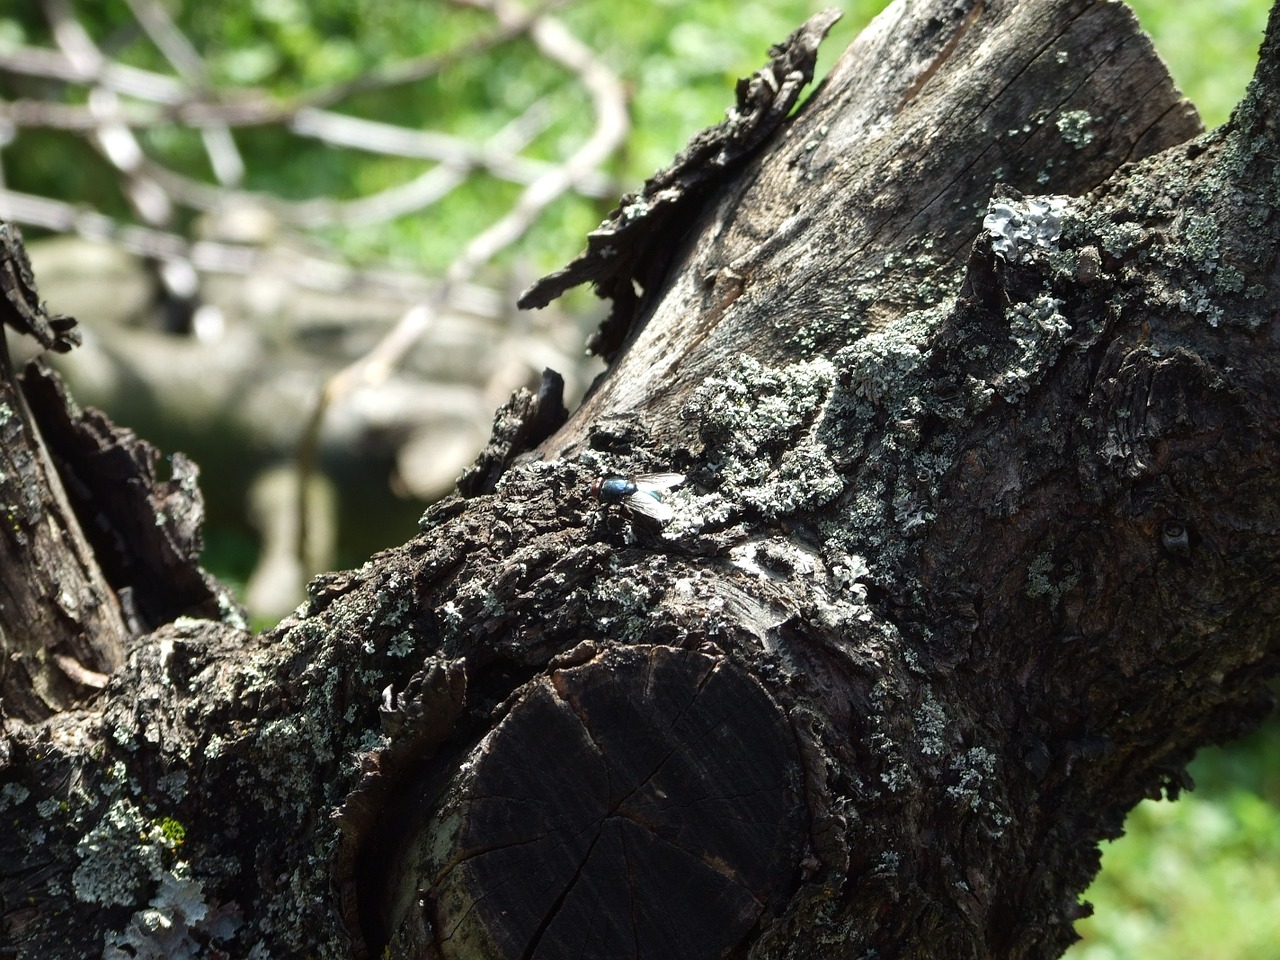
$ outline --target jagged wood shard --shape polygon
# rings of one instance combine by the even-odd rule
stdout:
[[[587,249],[567,266],[539,280],[521,295],[517,305],[525,309],[545,306],[569,288],[591,281],[599,295],[614,301],[613,312],[591,344],[594,352],[611,358],[625,332],[636,300],[633,281],[647,288],[659,279],[691,218],[713,189],[732,175],[784,122],[812,77],[819,44],[842,14],[830,8],[813,16],[784,42],[772,49],[772,60],[751,77],[738,82],[736,103],[724,121],[695,135],[673,164],[652,176],[638,192],[625,195],[609,219],[589,235]]]
[[[81,342],[75,319],[62,315],[49,315],[39,299],[29,260],[22,245],[20,231],[10,223],[0,222],[0,320],[17,331],[34,337],[44,348],[59,352],[66,352]]]

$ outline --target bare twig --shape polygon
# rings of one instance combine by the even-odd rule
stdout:
[[[528,184],[544,176],[554,168],[551,164],[497,151],[435,131],[420,131],[325,111],[303,110],[294,117],[288,127],[296,134],[317,139],[334,146],[343,146],[387,155],[434,160],[444,163],[462,163],[500,179],[519,184]],[[580,194],[594,198],[617,196],[617,186],[614,180],[593,169],[584,172],[574,186]]]
[[[52,30],[55,41],[75,69],[83,73],[92,75],[100,71],[106,59],[101,53],[84,28],[75,18],[67,0],[44,0],[43,5]]]
[[[78,63],[56,50],[22,45],[7,46],[0,58],[0,70],[15,74],[56,80],[71,84],[94,83],[123,95],[149,102],[176,106],[186,101],[190,93],[186,86],[175,78],[112,61],[92,64]],[[79,120],[72,126],[71,117],[85,117],[83,111],[67,111],[58,121],[45,123],[34,119],[27,125],[53,127],[61,129],[81,129]],[[33,111],[43,105],[27,101],[22,109]],[[14,105],[25,104],[17,100]]]
[[[90,139],[99,153],[122,174],[125,196],[138,218],[151,227],[162,227],[172,223],[175,204],[161,185],[145,171],[145,154],[132,129],[113,117],[118,111],[119,93],[91,84],[88,100],[89,111],[100,120]],[[73,65],[86,73],[99,73],[107,59],[73,15],[68,0],[45,0],[45,7],[56,42]],[[198,276],[185,247],[179,254],[157,260],[159,265],[158,278],[174,302],[189,302],[198,289]]]
[[[127,0],[131,11],[153,42],[174,68],[186,85],[206,94],[212,87],[203,61],[195,48],[179,29],[162,5],[154,0]],[[227,125],[211,125],[201,130],[201,136],[216,179],[225,186],[241,183],[245,172],[244,162]]]
[[[530,183],[548,173],[553,165],[484,147],[437,131],[421,131],[307,106],[286,110],[259,91],[246,91],[234,102],[218,104],[196,100],[187,89],[161,74],[106,63],[94,73],[78,69],[66,58],[32,46],[0,54],[0,70],[78,83],[95,82],[101,87],[162,106],[117,101],[112,112],[95,114],[85,106],[18,99],[0,103],[0,122],[16,129],[37,128],[80,133],[92,132],[108,119],[137,130],[183,122],[198,128],[241,127],[282,123],[302,138],[381,155],[454,163],[464,158],[468,166],[512,183]],[[573,187],[583,196],[597,198],[618,196],[617,184],[597,170],[584,170]],[[199,199],[203,184],[175,176],[169,186],[175,194],[187,195],[195,209],[213,210],[220,202]]]
[[[382,66],[348,81],[302,95],[288,112],[295,113],[304,108],[320,108],[333,105],[355,95],[420,82],[479,56],[526,33],[531,23],[542,15],[564,4],[565,0],[548,0],[522,12],[522,16],[500,24],[497,30],[479,36],[445,53],[428,55]]]
[[[477,270],[527,232],[537,217],[549,204],[569,191],[582,171],[596,169],[623,141],[629,127],[624,89],[614,74],[561,24],[549,16],[541,16],[530,24],[530,34],[543,52],[573,70],[591,93],[597,124],[592,135],[562,166],[554,167],[529,186],[506,216],[472,239],[445,272],[442,290],[446,296],[449,286],[471,280]],[[324,407],[348,393],[356,384],[377,382],[396,366],[429,325],[440,304],[434,298],[407,311],[400,323],[366,354],[330,378],[322,392],[320,418]],[[504,23],[523,22],[524,9],[506,0],[473,4],[491,11]]]
[[[475,167],[469,157],[462,156],[445,162],[410,183],[392,188],[359,200],[337,204],[332,201],[312,202],[295,206],[294,214],[312,212],[311,221],[317,224],[338,223],[350,226],[380,222],[423,209],[464,183]],[[545,101],[538,101],[523,114],[505,126],[486,143],[482,149],[495,155],[516,155],[540,134],[553,118]]]
[[[256,246],[206,240],[191,242],[178,234],[122,222],[77,205],[19,192],[0,189],[0,219],[36,226],[60,233],[74,233],[90,241],[109,243],[138,256],[159,259],[188,256],[195,267],[203,273],[245,275],[263,268],[266,256],[281,257],[281,251],[266,252]],[[288,281],[303,289],[375,297],[412,303],[430,298],[441,283],[419,274],[382,268],[356,269],[336,255],[325,257],[292,250],[288,255]],[[471,315],[493,318],[502,316],[507,309],[499,294],[490,288],[472,284],[454,285],[444,306]]]
[[[281,98],[260,89],[216,89],[201,54],[158,0],[126,0],[135,20],[168,63],[171,74],[113,62],[76,19],[69,0],[44,0],[57,50],[19,46],[0,53],[0,72],[50,79],[87,92],[82,102],[0,100],[0,134],[38,127],[84,134],[117,173],[139,223],[128,223],[80,205],[0,188],[0,217],[113,243],[162,263],[187,262],[202,272],[251,273],[289,263],[289,281],[303,287],[365,291],[402,298],[412,305],[373,348],[325,382],[298,450],[302,489],[306,489],[325,412],[359,385],[384,381],[446,307],[498,316],[501,304],[477,305],[474,277],[487,263],[527,233],[543,210],[570,191],[592,198],[616,198],[620,189],[600,168],[622,143],[628,129],[625,89],[609,68],[549,13],[564,0],[545,0],[528,7],[511,0],[464,0],[459,5],[483,9],[493,16],[493,27],[452,50],[379,66],[349,80]],[[355,95],[415,83],[526,35],[544,56],[561,64],[590,97],[595,126],[571,156],[556,164],[521,155],[548,124],[548,105],[542,101],[483,143],[338,112],[333,108]],[[214,240],[194,241],[169,228],[176,208],[217,214],[242,207],[266,209],[283,228],[310,232],[329,227],[374,224],[423,211],[477,172],[523,187],[511,209],[464,245],[438,281],[379,271],[350,269],[336,257],[307,255],[317,244],[283,244],[270,250]],[[435,162],[436,166],[376,193],[352,199],[324,196],[295,200],[244,190],[245,167],[233,135],[238,129],[272,125],[325,145],[372,154]],[[174,170],[144,148],[143,134],[182,126],[199,131],[213,170],[212,182]],[[306,513],[299,510],[300,557],[305,555]]]
[[[69,58],[39,48],[17,45],[0,55],[0,69],[74,83],[91,83],[171,109],[161,112],[139,105],[135,113],[118,118],[134,127],[178,121],[191,125],[259,126],[281,124],[305,110],[322,110],[356,95],[420,82],[527,33],[530,24],[545,12],[562,4],[559,0],[534,7],[502,22],[497,30],[481,35],[451,50],[380,66],[356,77],[283,99],[261,90],[244,90],[233,100],[216,101],[192,97],[190,85],[164,75],[89,56]],[[74,111],[60,112],[58,125],[67,129],[83,128],[84,116]],[[74,25],[85,40],[88,36],[78,24]],[[65,9],[63,0],[47,0]],[[69,14],[63,19],[74,23]]]
[[[319,433],[327,409],[360,384],[377,383],[387,375],[429,328],[453,285],[471,280],[477,270],[522,236],[549,204],[569,190],[582,171],[594,169],[622,144],[629,128],[625,92],[618,78],[555,18],[540,15],[529,24],[530,35],[543,53],[575,72],[591,96],[597,124],[590,138],[561,166],[552,169],[526,188],[510,213],[471,240],[447,269],[438,295],[411,308],[388,334],[366,354],[330,378],[320,392],[313,415],[299,445],[299,467],[304,487],[315,457]],[[524,22],[525,9],[508,0],[483,0],[474,4],[493,13],[502,25]],[[299,499],[299,557],[307,556],[305,504]]]
[[[132,129],[117,119],[119,96],[114,91],[93,85],[89,90],[88,110],[97,121],[93,129],[92,141],[105,159],[124,175],[126,196],[138,217],[145,223],[154,226],[166,225],[172,218],[173,205],[165,191],[142,172],[144,154]],[[80,23],[75,18],[67,0],[44,0],[45,11],[50,21],[54,39],[71,64],[82,73],[95,74],[100,72],[106,58]]]
[[[596,119],[595,131],[564,164],[549,171],[526,189],[508,215],[471,241],[460,257],[451,264],[446,274],[446,280],[464,279],[526,232],[543,209],[570,190],[582,174],[599,166],[623,144],[629,127],[625,91],[615,74],[555,18],[541,16],[530,26],[530,35],[542,52],[577,74],[591,96]],[[490,10],[503,23],[516,20],[524,12],[519,5],[508,0],[467,0],[471,5]]]

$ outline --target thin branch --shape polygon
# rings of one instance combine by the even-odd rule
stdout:
[[[152,41],[173,67],[175,71],[189,87],[207,93],[212,87],[204,62],[195,48],[177,26],[162,5],[154,0],[127,0],[132,12]],[[201,129],[201,137],[216,179],[224,186],[241,183],[245,173],[244,162],[227,125],[212,125]]]
[[[375,223],[423,210],[480,170],[525,188],[509,211],[463,247],[438,282],[417,285],[410,308],[374,348],[326,381],[299,447],[300,491],[306,488],[325,411],[361,384],[376,383],[388,376],[444,309],[467,300],[477,271],[527,233],[543,210],[570,191],[596,198],[617,197],[619,187],[599,169],[622,144],[629,128],[625,89],[607,65],[548,14],[561,0],[530,8],[506,0],[460,3],[491,13],[495,27],[452,50],[378,67],[348,81],[281,99],[260,90],[213,90],[202,56],[157,0],[126,0],[136,19],[177,76],[123,66],[108,58],[74,17],[69,0],[44,0],[59,51],[20,47],[0,54],[0,69],[88,88],[87,103],[0,102],[0,129],[46,128],[85,134],[121,176],[135,212],[148,226],[124,224],[91,209],[0,189],[0,216],[119,244],[134,253],[167,262],[180,259],[205,272],[249,272],[279,266],[289,256],[289,282],[319,288],[395,283],[382,272],[350,270],[335,259],[308,258],[293,248],[262,249],[217,242],[194,242],[159,227],[171,220],[173,206],[216,213],[243,205],[267,209],[282,226],[305,229]],[[358,94],[417,82],[523,35],[545,56],[563,65],[589,95],[594,113],[594,129],[577,150],[559,165],[519,155],[547,124],[547,106],[541,102],[481,145],[444,134],[344,115],[328,108]],[[351,201],[322,197],[297,202],[237,189],[245,170],[231,133],[240,127],[278,125],[301,137],[370,154],[436,161],[438,166],[390,188]],[[147,130],[178,125],[200,131],[218,183],[191,178],[146,155],[138,136]],[[299,511],[299,556],[305,557],[306,513]]]
[[[317,139],[334,146],[343,146],[380,154],[433,160],[445,163],[464,164],[500,179],[519,184],[532,183],[554,169],[552,164],[497,151],[436,131],[413,130],[393,125],[320,110],[302,110],[292,120],[288,127],[298,135]],[[615,197],[618,191],[616,181],[593,169],[584,173],[574,186],[580,194],[594,198]]]
[[[173,203],[163,188],[141,172],[144,154],[132,129],[115,118],[119,104],[119,94],[93,85],[89,91],[88,110],[97,121],[90,138],[101,155],[124,176],[126,197],[140,220],[152,226],[161,226],[171,221],[173,214]],[[44,5],[56,43],[71,63],[84,73],[98,73],[107,59],[74,16],[67,0],[45,0]]]
[[[355,226],[382,222],[425,209],[462,184],[476,168],[470,157],[464,155],[445,162],[411,181],[354,201],[314,200],[293,204],[284,218],[299,226],[312,228],[332,225]],[[522,115],[505,126],[477,151],[500,156],[517,154],[541,133],[554,118],[545,101],[537,101]]]
[[[535,20],[529,30],[542,52],[573,70],[591,93],[597,124],[592,135],[562,166],[554,167],[527,188],[507,215],[471,240],[445,271],[444,292],[453,284],[469,281],[478,269],[525,234],[548,205],[569,191],[582,171],[598,167],[622,144],[629,128],[625,92],[617,77],[558,21],[546,15]],[[327,405],[343,397],[358,384],[376,382],[385,377],[429,327],[440,304],[434,298],[409,310],[400,323],[366,354],[330,378],[322,392],[320,416]],[[504,23],[523,22],[524,9],[506,0],[475,4],[494,13]]]
[[[591,94],[597,126],[586,142],[561,166],[549,171],[525,189],[511,212],[469,242],[458,257],[448,267],[437,295],[411,308],[392,329],[370,351],[329,378],[321,390],[313,414],[299,444],[300,489],[305,489],[314,462],[320,430],[327,410],[361,384],[379,383],[398,365],[412,346],[430,329],[453,285],[471,280],[478,269],[527,232],[543,209],[570,189],[582,171],[596,168],[622,145],[629,127],[624,87],[610,69],[556,19],[540,15],[529,27],[530,35],[542,52],[573,71]],[[507,0],[474,4],[491,12],[503,25],[523,22],[525,9]],[[298,506],[299,558],[307,556],[305,505],[300,497]]]
[[[164,260],[185,257],[201,272],[243,276],[265,268],[267,261],[287,260],[280,268],[287,275],[289,282],[303,289],[391,299],[411,303],[432,297],[442,281],[427,279],[420,274],[383,268],[354,269],[337,256],[323,257],[294,250],[264,250],[260,247],[206,240],[192,242],[178,234],[119,221],[86,207],[20,192],[0,189],[0,219],[61,233],[74,233],[89,241],[109,243],[137,256]],[[445,305],[460,312],[491,318],[501,317],[507,309],[506,298],[496,290],[471,284],[454,285]]]
[[[203,60],[195,48],[177,26],[163,6],[155,0],[126,0],[131,11],[148,36],[188,88],[204,90],[211,86]]]
[[[464,279],[526,233],[542,210],[569,191],[582,174],[603,164],[624,142],[629,126],[625,90],[614,73],[556,19],[542,16],[532,24],[529,34],[542,52],[577,74],[591,96],[596,119],[595,131],[564,164],[549,171],[526,189],[508,215],[471,241],[446,272],[446,280]],[[512,22],[520,16],[523,8],[508,0],[466,0],[471,4],[491,11],[503,22]]]
[[[230,190],[191,179],[146,157],[139,168],[169,195],[184,206],[207,212],[215,212],[239,205],[261,206],[269,210],[280,223],[296,228],[311,230],[325,227],[370,225],[421,211],[464,182],[468,175],[481,168],[474,158],[482,155],[513,157],[539,134],[553,118],[546,101],[538,101],[522,115],[509,123],[486,143],[460,152],[437,167],[409,181],[368,196],[348,201],[326,198],[298,201],[289,201],[269,195]],[[557,168],[545,163],[543,176]],[[601,186],[609,182],[606,178],[597,176]]]
[[[533,22],[543,15],[563,5],[567,0],[549,0],[523,12],[522,16],[500,24],[498,29],[472,39],[458,47],[440,54],[431,54],[385,65],[344,82],[309,93],[302,94],[288,111],[291,115],[305,108],[319,108],[331,106],[354,95],[416,83],[442,73],[446,70],[471,60],[526,33]]]
[[[6,46],[0,57],[0,69],[14,74],[56,80],[71,84],[83,84],[94,83],[120,94],[150,102],[175,106],[185,102],[189,99],[190,92],[184,84],[169,76],[111,61],[86,69],[56,50],[22,45]],[[68,125],[71,115],[69,114],[55,125],[64,129],[74,129]]]
[[[328,144],[382,155],[456,163],[463,157],[468,165],[505,181],[527,185],[546,175],[554,166],[545,162],[485,149],[465,140],[436,131],[410,129],[391,124],[308,107],[278,115],[273,109],[270,122],[260,104],[247,100],[241,104],[212,105],[185,96],[164,101],[175,109],[160,110],[141,104],[119,101],[110,113],[95,114],[84,106],[18,99],[0,105],[0,124],[18,129],[53,129],[76,133],[91,133],[105,121],[114,121],[137,131],[184,121],[201,129],[223,125],[230,127],[255,126],[278,121],[299,136]],[[583,196],[600,199],[618,196],[616,181],[594,169],[583,171],[573,188]],[[185,194],[189,199],[201,196],[198,180],[179,188],[175,179],[169,183],[170,192]],[[214,209],[218,202],[196,200],[190,204],[197,209]],[[9,55],[0,55],[0,68],[14,67]],[[120,92],[117,85],[103,82],[102,87]]]
[[[17,45],[0,56],[0,69],[72,83],[96,84],[139,99],[173,108],[162,115],[148,109],[121,120],[135,126],[180,120],[190,125],[258,126],[283,123],[304,110],[321,110],[356,95],[420,82],[527,33],[530,24],[547,11],[562,5],[563,0],[556,0],[526,11],[502,23],[499,29],[472,39],[452,50],[383,65],[352,78],[282,100],[260,89],[243,90],[234,101],[211,102],[193,98],[188,86],[165,75],[89,57],[69,58],[44,49]],[[63,0],[45,0],[60,7],[63,13],[69,11]],[[63,124],[76,114],[67,114]]]
[[[55,41],[75,70],[91,75],[99,73],[107,58],[101,53],[84,28],[75,18],[68,0],[42,0],[46,15],[49,20]]]

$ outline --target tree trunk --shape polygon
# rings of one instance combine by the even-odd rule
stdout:
[[[412,541],[355,571],[318,577],[298,614],[253,639],[196,590],[126,641],[126,657],[97,697],[48,717],[9,712],[1,747],[0,957],[231,957],[612,958],[1056,957],[1069,945],[1099,853],[1137,800],[1186,787],[1185,765],[1199,746],[1236,737],[1267,713],[1280,647],[1277,337],[1276,97],[1280,18],[1273,14],[1256,82],[1226,128],[1205,136],[1125,7],[1116,3],[929,0],[892,6],[856,40],[815,95],[792,111],[831,15],[814,17],[739,92],[738,106],[594,234],[583,257],[525,294],[530,305],[587,280],[615,302],[595,345],[612,363],[583,406],[564,422],[555,375],[499,412],[491,445]],[[593,497],[593,481],[658,471],[689,478],[661,495],[672,516],[647,518],[615,483]]]

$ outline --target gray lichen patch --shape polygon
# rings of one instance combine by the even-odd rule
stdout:
[[[1021,199],[999,198],[993,199],[983,220],[983,228],[991,236],[993,249],[999,257],[1019,263],[1035,252],[1056,250],[1069,204],[1069,198],[1061,196],[1047,196]]]
[[[925,344],[924,331],[907,318],[906,322],[895,323],[860,339],[839,351],[835,361],[848,378],[854,395],[865,399],[873,406],[883,405],[892,398],[901,398],[904,384],[914,376],[919,365]]]
[[[593,584],[588,608],[594,615],[594,625],[601,635],[627,643],[635,643],[641,640],[647,627],[647,614],[656,608],[661,597],[660,578],[653,577],[654,569],[620,571],[615,568],[611,575],[600,578]]]
[[[921,701],[912,714],[920,752],[929,757],[943,757],[948,741],[948,720],[945,709],[936,697],[930,684],[924,684],[922,691]]]
[[[129,906],[142,903],[147,886],[161,877],[166,848],[162,831],[154,827],[140,809],[127,799],[119,799],[112,803],[100,820],[80,839],[75,851],[81,862],[71,877],[77,899],[109,906]]]
[[[1004,786],[999,774],[998,754],[981,746],[974,746],[952,759],[950,773],[953,781],[946,789],[947,798],[961,811],[970,811],[980,817],[993,837],[999,837],[1013,819],[1003,802]]]
[[[230,885],[246,889],[241,902],[248,910],[236,933],[244,957],[256,941],[271,944],[271,955],[302,955],[319,943],[341,943],[341,922],[331,900],[331,852],[337,844],[339,825],[329,815],[359,778],[354,758],[368,748],[371,724],[375,731],[379,694],[392,673],[403,676],[406,644],[418,649],[429,642],[406,619],[413,592],[403,580],[403,567],[370,565],[361,573],[372,585],[361,603],[355,590],[317,591],[295,620],[283,624],[271,641],[220,677],[225,692],[243,706],[233,731],[221,723],[199,743],[199,764],[222,770],[220,781],[241,794],[227,811],[241,837],[265,830],[256,855],[276,856],[283,847],[308,845],[318,854],[296,861],[286,872],[258,878],[261,885],[254,890],[252,865],[237,863],[228,857],[192,856],[190,877],[173,868],[174,881],[199,880],[210,892],[205,920],[191,899],[193,888],[181,882],[136,902],[134,921],[116,937],[125,952],[158,923],[169,922],[175,930],[185,923],[187,932],[205,944],[234,919],[213,901],[217,895],[227,902]],[[291,692],[288,710],[280,710],[273,695],[284,684]]]
[[[1057,358],[1061,347],[1071,330],[1071,322],[1059,312],[1064,302],[1046,294],[1028,302],[1013,304],[1008,308],[1009,335],[1016,349],[1002,375],[997,379],[996,390],[1007,401],[1016,402],[1038,383]]]
[[[1124,258],[1132,251],[1141,249],[1149,243],[1149,232],[1139,224],[1127,220],[1117,222],[1102,222],[1097,237],[1100,248],[1111,257],[1119,259]]]
[[[179,870],[162,875],[156,892],[146,908],[137,911],[123,930],[108,936],[103,951],[103,960],[193,960],[213,954],[207,944],[223,944],[232,939],[243,923],[239,906],[210,903],[201,882],[191,878]]]
[[[854,460],[863,455],[867,437],[873,434],[897,449],[913,448],[918,441],[921,414],[941,412],[941,407],[929,394],[933,388],[925,368],[931,343],[940,325],[948,318],[954,305],[949,299],[932,307],[905,313],[874,332],[837,351],[833,358],[839,385],[826,409],[821,436],[828,438],[840,460]],[[887,420],[891,427],[887,432],[880,429],[880,421]]]
[[[731,561],[744,571],[766,579],[783,580],[794,576],[807,577],[826,574],[822,558],[805,544],[798,544],[781,537],[766,537],[749,540],[734,547],[730,552]]]
[[[1070,591],[1080,582],[1081,573],[1069,559],[1059,563],[1051,551],[1045,550],[1033,557],[1028,565],[1026,586],[1024,590],[1026,597],[1034,599],[1044,597],[1053,605],[1060,603],[1063,596]]]
[[[128,920],[103,933],[101,956],[106,960],[188,960],[209,955],[210,945],[227,945],[244,925],[241,906],[229,900],[220,900],[207,890],[220,874],[236,872],[236,865],[226,857],[197,856],[198,863],[183,856],[188,828],[175,814],[177,808],[158,804],[159,796],[148,797],[122,760],[109,764],[95,786],[86,781],[82,789],[70,791],[64,799],[40,801],[35,807],[46,828],[25,832],[30,843],[56,850],[65,844],[76,860],[68,893],[80,902],[133,911]],[[56,896],[63,892],[51,885],[50,893]],[[48,856],[50,851],[33,852],[33,856]],[[121,910],[104,916],[124,915]]]
[[[1256,293],[1270,255],[1250,248],[1250,231],[1237,228],[1242,222],[1258,228],[1273,217],[1275,198],[1244,194],[1239,183],[1240,169],[1251,162],[1249,148],[1217,131],[1200,137],[1188,150],[1217,152],[1217,163],[1202,164],[1196,177],[1189,176],[1182,153],[1159,155],[1134,165],[1129,175],[1108,185],[1107,192],[1074,202],[1072,219],[1064,224],[1063,245],[1081,250],[1091,246],[1102,252],[1102,271],[1119,279],[1127,289],[1126,311],[1140,311],[1153,318],[1187,315],[1214,327],[1224,324],[1255,331],[1269,318],[1257,302]]]
[[[699,387],[681,415],[697,422],[706,472],[718,496],[740,509],[749,509],[771,519],[819,508],[840,494],[843,484],[823,442],[815,435],[815,426],[834,382],[835,369],[825,358],[772,369],[747,356],[729,364]]]
[[[1056,120],[1055,125],[1060,132],[1065,142],[1078,149],[1088,146],[1095,138],[1095,133],[1091,128],[1095,122],[1095,118],[1086,110],[1071,110],[1061,113]]]
[[[858,465],[856,485],[849,486],[822,525],[834,546],[850,554],[865,555],[879,577],[887,575],[882,563],[890,554],[902,558],[936,515],[937,480],[948,470],[953,455],[946,435],[929,427],[987,403],[992,390],[983,381],[970,387],[941,381],[939,372],[931,368],[937,334],[953,314],[954,302],[947,300],[927,309],[909,312],[837,352],[834,358],[839,383],[826,409],[820,435],[826,439],[837,462]]]

